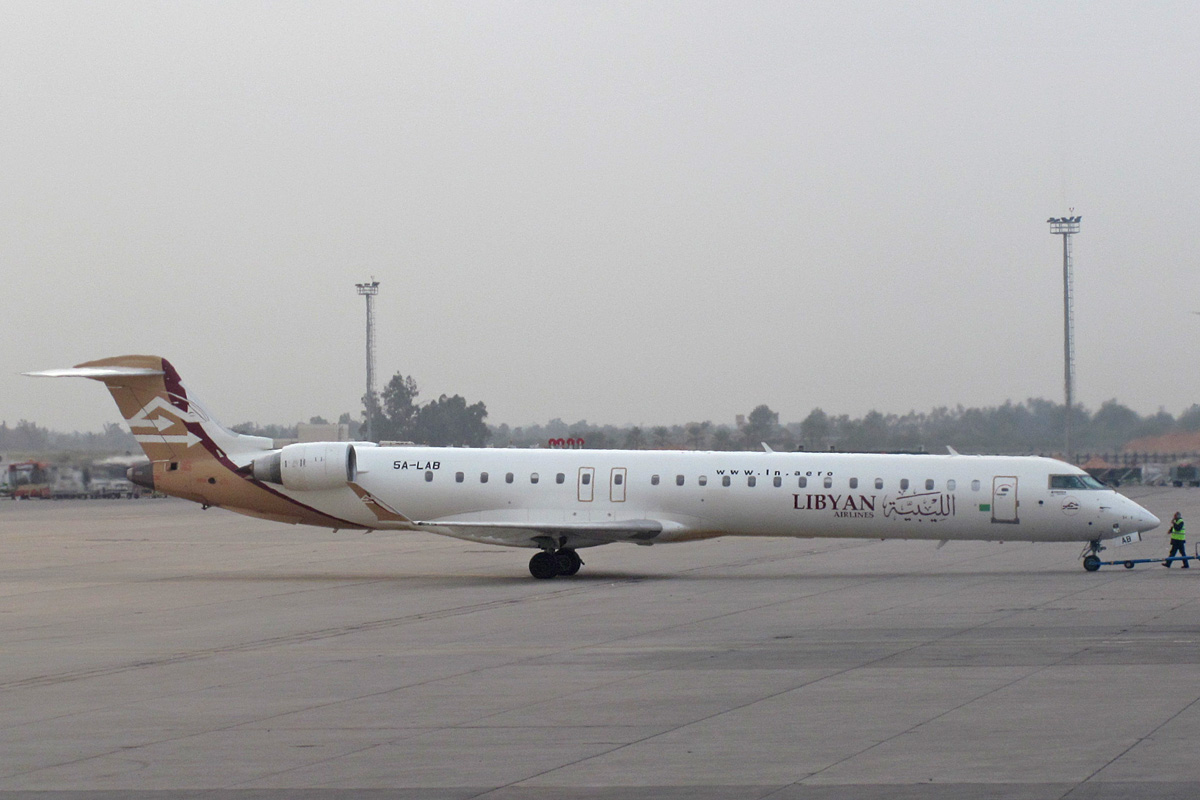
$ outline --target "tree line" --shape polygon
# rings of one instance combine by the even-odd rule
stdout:
[[[647,426],[569,423],[556,418],[545,424],[518,426],[486,424],[487,411],[484,402],[469,403],[459,395],[445,396],[424,404],[418,403],[419,389],[413,377],[396,373],[378,397],[364,399],[364,416],[372,416],[375,439],[434,445],[543,447],[552,441],[573,439],[588,448],[730,450],[759,449],[763,443],[777,450],[830,450],[868,452],[944,452],[947,445],[961,452],[1016,453],[1056,452],[1062,449],[1066,405],[1039,398],[987,407],[941,406],[930,411],[887,414],[873,410],[859,417],[828,413],[816,407],[802,420],[781,424],[778,413],[762,403],[733,425],[705,422]],[[1074,446],[1077,451],[1115,452],[1132,439],[1175,432],[1200,430],[1200,405],[1193,405],[1177,417],[1164,410],[1143,416],[1112,398],[1093,412],[1078,404],[1070,410]]]
[[[557,419],[546,424],[511,428],[505,424],[493,428],[493,445],[533,446],[557,438],[583,439],[586,447],[645,449],[669,448],[717,450],[760,449],[763,442],[775,450],[878,452],[945,452],[947,446],[966,453],[1052,453],[1062,450],[1066,405],[1033,397],[1023,402],[981,408],[939,407],[930,411],[886,414],[873,410],[859,417],[813,409],[802,421],[780,423],[778,413],[763,404],[752,410],[740,425],[719,425],[703,422],[648,427],[595,425],[583,421],[569,425]],[[1075,451],[1114,452],[1133,439],[1175,432],[1200,430],[1200,406],[1194,405],[1177,418],[1164,410],[1145,417],[1112,399],[1093,412],[1077,405],[1072,411],[1072,436]]]
[[[491,433],[484,421],[487,415],[485,404],[481,402],[468,405],[465,399],[459,395],[448,396],[444,394],[424,404],[418,402],[420,391],[414,378],[397,372],[378,395],[371,394],[364,397],[364,420],[369,421],[372,437],[378,441],[403,441],[430,445],[483,447],[490,443]]]
[[[344,412],[338,421],[349,425],[352,439],[365,437],[365,420],[371,420],[372,439],[440,446],[545,447],[551,440],[575,440],[588,448],[728,450],[759,449],[764,442],[774,450],[889,452],[944,452],[947,445],[965,453],[1054,453],[1062,449],[1066,405],[1038,398],[988,407],[938,407],[928,412],[884,413],[873,410],[859,417],[813,409],[803,420],[784,423],[767,404],[758,405],[734,425],[706,421],[654,426],[575,423],[554,419],[544,424],[518,426],[486,424],[487,410],[483,402],[470,403],[460,395],[442,395],[422,403],[416,379],[397,372],[380,393],[364,398],[361,422]],[[1070,411],[1075,450],[1114,453],[1132,439],[1200,429],[1200,405],[1193,405],[1176,417],[1164,410],[1143,416],[1112,398],[1093,411],[1077,405]],[[89,452],[137,451],[135,439],[120,423],[107,424],[103,433],[56,433],[23,419],[14,428],[0,421],[0,452],[84,451]],[[284,439],[296,438],[296,426],[246,423],[233,427],[238,432]],[[322,417],[312,417],[312,423],[326,423]]]
[[[103,432],[77,432],[65,433],[52,431],[27,420],[20,420],[15,426],[9,427],[6,422],[0,422],[0,452],[39,453],[54,451],[66,451],[109,454],[121,452],[136,452],[140,449],[132,434],[120,423],[106,423]]]

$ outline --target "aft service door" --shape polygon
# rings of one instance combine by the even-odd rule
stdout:
[[[590,467],[580,467],[578,477],[578,499],[582,502],[592,502],[594,494],[594,468]]]
[[[611,502],[624,502],[626,498],[626,489],[625,485],[627,476],[627,468],[617,467],[612,469],[610,480],[610,498]]]
[[[996,523],[1019,523],[1017,489],[1018,480],[1016,476],[996,476],[993,480],[992,511],[991,522]]]

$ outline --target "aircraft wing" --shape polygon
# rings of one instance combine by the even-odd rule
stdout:
[[[642,519],[596,522],[569,522],[541,523],[524,521],[516,522],[491,522],[479,520],[461,521],[430,520],[412,522],[415,527],[446,535],[480,542],[513,546],[541,546],[541,541],[548,538],[557,543],[565,537],[568,547],[592,546],[616,542],[652,542],[664,529],[663,523],[655,520]]]
[[[380,529],[426,530],[430,533],[494,545],[507,545],[511,547],[543,547],[548,539],[558,546],[575,547],[591,547],[616,542],[651,542],[667,527],[656,519],[617,519],[601,522],[554,522],[504,521],[480,518],[470,519],[411,519],[353,481],[347,483],[377,519]]]
[[[377,497],[356,482],[351,481],[347,484],[374,515],[380,528],[389,529],[425,530],[447,536],[490,544],[530,547],[542,547],[548,538],[557,547],[562,546],[564,538],[566,546],[573,547],[593,546],[623,541],[634,542],[652,542],[665,528],[661,521],[645,519],[590,522],[495,521],[479,518],[471,519],[413,520]]]

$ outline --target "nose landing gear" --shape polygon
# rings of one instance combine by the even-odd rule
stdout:
[[[1084,569],[1090,572],[1097,571],[1103,563],[1098,554],[1107,548],[1101,545],[1100,540],[1093,540],[1084,548],[1084,552],[1088,553],[1083,559],[1083,565]]]
[[[574,549],[562,548],[556,551],[547,550],[534,554],[529,563],[529,569],[532,576],[539,579],[551,579],[558,576],[571,576],[576,574],[584,563]]]

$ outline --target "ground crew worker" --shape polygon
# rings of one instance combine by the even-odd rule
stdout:
[[[1164,567],[1170,568],[1171,564],[1170,559],[1177,554],[1183,557],[1183,568],[1189,568],[1189,561],[1186,551],[1185,525],[1180,512],[1175,512],[1169,531],[1171,546],[1167,561],[1162,562]]]

